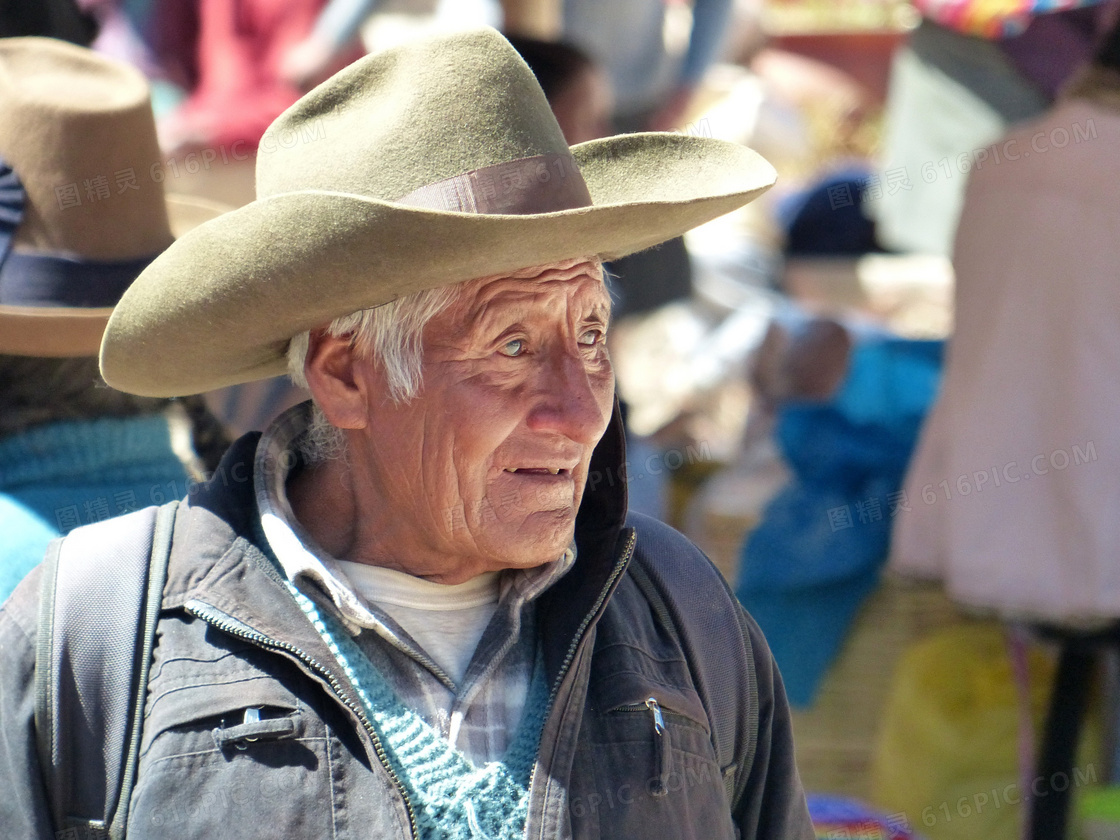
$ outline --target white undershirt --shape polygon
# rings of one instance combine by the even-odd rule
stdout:
[[[398,571],[362,563],[339,560],[339,566],[357,594],[368,603],[377,606],[394,619],[446,673],[459,686],[483,633],[497,609],[500,593],[499,572],[483,573],[464,583],[452,585],[439,584]]]

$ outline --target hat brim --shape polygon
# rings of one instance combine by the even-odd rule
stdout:
[[[99,354],[102,338],[113,307],[37,307],[0,305],[0,354],[56,358],[77,357],[95,357]],[[228,206],[187,196],[169,195],[165,199],[172,235],[181,236],[198,226],[230,210]]]
[[[485,215],[424,209],[356,195],[322,191],[300,191],[260,199],[192,231],[169,248],[128,289],[110,319],[101,350],[101,371],[109,385],[134,394],[165,397],[191,394],[284,373],[289,338],[351,312],[380,305],[412,292],[581,256],[616,258],[654,245],[746,204],[774,184],[776,172],[760,155],[741,145],[705,138],[665,134],[638,134],[606,138],[571,149],[592,197],[593,206],[536,215]]]

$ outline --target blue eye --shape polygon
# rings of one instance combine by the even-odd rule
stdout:
[[[510,357],[516,357],[523,354],[525,347],[525,341],[520,339],[515,339],[505,343],[500,351],[502,355]]]
[[[599,330],[589,330],[582,335],[579,340],[579,344],[586,346],[593,346],[599,343],[603,337],[603,333]]]

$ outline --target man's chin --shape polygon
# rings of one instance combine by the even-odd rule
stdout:
[[[574,536],[574,514],[546,512],[532,515],[524,521],[523,526],[496,544],[509,568],[530,568],[557,560],[571,544]]]

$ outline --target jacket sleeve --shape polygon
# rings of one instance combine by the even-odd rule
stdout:
[[[758,711],[758,728],[753,759],[742,792],[734,806],[733,817],[743,840],[813,840],[816,836],[808,813],[804,792],[795,761],[790,711],[779,671],[760,628],[740,606],[741,619],[753,658],[757,685]]]
[[[34,722],[35,700],[35,661],[37,617],[41,575],[38,567],[26,577],[0,609],[0,789],[5,792],[0,798],[0,825],[5,836],[30,840],[53,840],[54,834],[37,748]]]

